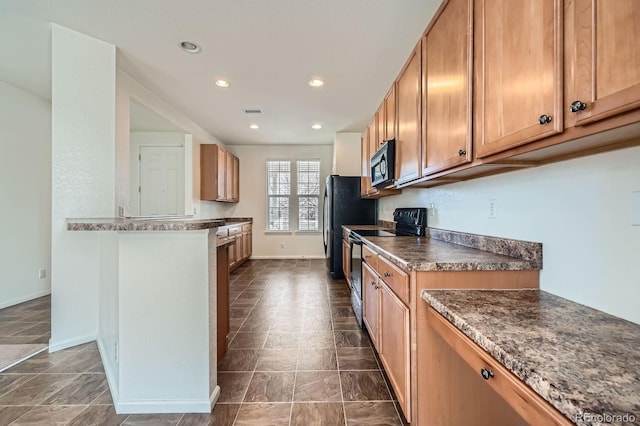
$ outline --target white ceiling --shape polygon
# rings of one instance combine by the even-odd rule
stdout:
[[[51,95],[51,39],[49,22],[54,22],[115,45],[118,49],[118,66],[226,144],[243,144],[332,143],[336,132],[363,131],[439,4],[440,0],[148,0],[0,0],[0,79],[49,99]],[[194,41],[203,48],[199,54],[184,53],[178,46],[184,40]],[[313,77],[321,77],[327,82],[323,88],[311,89],[306,82]],[[222,90],[211,83],[216,78],[228,79],[232,86]],[[261,108],[264,113],[258,117],[245,115],[243,108]],[[323,124],[322,130],[311,130],[313,123]],[[260,124],[260,130],[248,129],[251,123]]]

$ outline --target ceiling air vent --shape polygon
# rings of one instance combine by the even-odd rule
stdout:
[[[262,110],[260,109],[254,108],[250,108],[252,109],[243,109],[244,113],[247,114],[262,114]]]

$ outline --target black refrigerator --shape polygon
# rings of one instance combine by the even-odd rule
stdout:
[[[353,225],[370,224],[375,225],[377,221],[377,200],[362,199],[360,195],[360,176],[347,176],[331,175],[327,177],[324,196],[323,237],[325,255],[330,274],[335,279],[344,278],[342,256],[342,225]]]

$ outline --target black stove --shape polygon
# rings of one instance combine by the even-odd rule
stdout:
[[[384,230],[351,230],[349,236],[351,260],[351,269],[350,273],[351,287],[351,300],[355,316],[361,327],[363,326],[362,317],[362,247],[363,243],[360,237],[372,236],[377,237],[424,236],[427,223],[427,208],[397,208],[393,214],[395,225],[395,230],[391,232]]]

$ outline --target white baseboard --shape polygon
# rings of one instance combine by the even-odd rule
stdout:
[[[88,343],[96,340],[97,333],[87,335],[65,340],[61,341],[54,341],[52,337],[49,341],[49,353],[54,352],[65,349],[82,344]]]
[[[143,414],[166,413],[209,413],[213,410],[209,399],[204,400],[143,400],[121,401],[115,406],[117,414]]]
[[[119,413],[118,408],[119,396],[119,392],[117,386],[118,381],[117,378],[117,374],[114,370],[111,363],[106,359],[107,352],[100,338],[97,339],[97,344],[102,363],[104,368],[107,381],[114,405],[117,413]]]
[[[324,256],[316,255],[288,255],[276,256],[272,255],[262,256],[253,256],[253,255],[249,258],[253,260],[276,259],[325,259],[325,257]]]
[[[210,397],[210,401],[211,411],[212,411],[215,404],[219,398],[220,396],[220,390],[221,392],[219,385],[216,385],[216,386]]]
[[[22,303],[41,297],[51,294],[51,289],[46,290],[34,293],[24,296],[6,301],[0,301],[0,310],[17,304]]]

